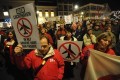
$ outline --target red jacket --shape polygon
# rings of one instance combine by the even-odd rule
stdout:
[[[56,33],[56,36],[57,40],[61,40],[60,39],[61,36],[65,36],[66,34],[66,30],[64,29],[58,29]]]
[[[90,45],[89,45],[83,48],[81,56],[81,60],[82,59],[86,56],[88,56],[88,54],[86,54],[86,50],[87,51],[90,49],[94,49],[94,44]],[[115,55],[115,52],[111,49],[109,49],[109,51],[108,49],[106,53],[108,54]]]
[[[9,51],[10,62],[13,64],[14,64],[13,51],[14,47],[13,49],[13,46],[15,42],[5,41],[4,43],[5,49],[6,47]]]
[[[53,48],[50,48],[49,52],[47,54],[44,58],[44,59],[48,57],[49,57],[49,58],[45,64],[37,74],[37,76],[36,74],[34,80],[62,80],[64,71],[64,60],[60,54],[61,53],[57,50],[53,50]],[[32,67],[35,71],[36,70],[42,62],[43,60],[43,59],[40,54],[39,55],[37,50],[34,50],[32,51],[24,57],[24,63],[25,67],[29,69],[30,68]],[[22,63],[21,65],[23,65]]]
[[[25,55],[14,55],[14,62],[18,69],[23,70],[25,67],[24,61]]]

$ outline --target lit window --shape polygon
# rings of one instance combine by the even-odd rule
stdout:
[[[9,14],[6,10],[6,12],[3,12],[4,16],[9,16]]]
[[[39,12],[39,17],[42,17],[42,12]]]
[[[49,13],[47,12],[45,12],[45,17],[49,17]]]
[[[54,17],[54,12],[51,12],[51,17]]]

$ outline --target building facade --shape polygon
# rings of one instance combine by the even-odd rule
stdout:
[[[57,10],[58,16],[62,16],[72,14],[73,10],[73,0],[63,0],[65,1],[61,0],[58,0],[57,3]]]
[[[103,5],[99,4],[90,3],[88,4],[87,4],[83,6],[79,7],[79,9],[74,12],[74,15],[76,15],[83,18],[92,19],[107,19],[109,15],[108,15],[111,11],[108,5],[104,5],[103,3]]]

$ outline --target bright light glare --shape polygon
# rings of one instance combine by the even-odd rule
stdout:
[[[81,12],[82,16],[84,13],[85,12]]]
[[[9,13],[7,12],[3,12],[4,16],[9,16]]]
[[[51,17],[54,17],[54,12],[51,12]]]
[[[39,12],[40,11],[36,11],[37,15]]]
[[[49,17],[49,13],[47,12],[45,12],[45,17]]]
[[[42,17],[42,12],[39,12],[39,16]]]
[[[73,8],[78,9],[78,5],[74,5],[76,6]]]

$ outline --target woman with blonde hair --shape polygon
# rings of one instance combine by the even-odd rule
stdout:
[[[94,44],[89,45],[83,48],[81,56],[81,60],[80,60],[82,65],[81,72],[81,78],[83,79],[85,72],[87,64],[88,58],[90,54],[89,49],[93,49],[106,53],[106,54],[115,55],[115,53],[113,49],[111,49],[112,43],[112,38],[109,32],[105,32],[101,34],[97,37],[96,43]]]

